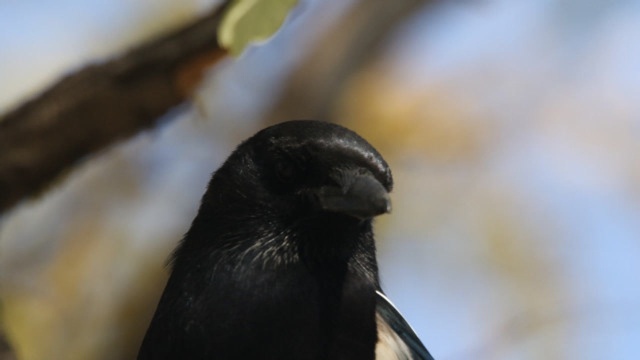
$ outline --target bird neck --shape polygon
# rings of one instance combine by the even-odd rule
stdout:
[[[184,304],[190,311],[189,319],[200,319],[205,307],[207,313],[217,313],[216,318],[252,323],[241,337],[273,340],[274,332],[281,332],[276,338],[287,342],[278,348],[286,349],[291,343],[291,338],[297,338],[299,348],[317,352],[317,359],[370,359],[376,339],[375,316],[375,292],[379,285],[373,238],[370,224],[363,224],[338,231],[337,225],[286,224],[277,219],[245,220],[241,226],[230,229],[221,218],[195,219],[192,227],[177,251],[172,275],[167,286],[175,288],[164,302]],[[264,320],[278,320],[280,330],[266,330],[259,325]],[[222,333],[216,321],[206,323],[203,334]],[[354,353],[346,357],[336,357],[346,349]],[[237,308],[228,308],[229,304],[243,304]],[[353,347],[353,339],[357,339],[359,347]],[[256,354],[245,358],[255,358]]]

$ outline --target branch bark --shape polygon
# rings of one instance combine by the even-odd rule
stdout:
[[[217,30],[228,1],[209,14],[187,26],[136,48],[120,57],[101,64],[90,65],[66,77],[33,99],[28,101],[0,118],[0,214],[24,199],[40,193],[81,160],[94,153],[118,141],[134,135],[142,130],[155,126],[165,113],[186,101],[196,88],[206,68],[223,58],[227,53],[217,43]]]

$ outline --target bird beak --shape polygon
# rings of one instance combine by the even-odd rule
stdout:
[[[352,174],[347,173],[340,177],[339,182],[341,186],[324,186],[316,191],[319,209],[325,211],[345,214],[362,220],[369,219],[374,217],[391,211],[391,203],[388,191],[384,187],[373,175],[367,173],[363,174]]]

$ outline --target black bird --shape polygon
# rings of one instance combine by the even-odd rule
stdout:
[[[371,218],[390,211],[391,172],[386,162],[372,146],[354,132],[338,125],[317,121],[290,121],[266,128],[242,143],[213,175],[191,227],[173,254],[172,272],[139,352],[138,359],[249,359],[298,360],[343,359],[347,360],[400,359],[433,359],[406,321],[381,292]]]

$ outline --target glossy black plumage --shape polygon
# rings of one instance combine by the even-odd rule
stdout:
[[[171,274],[140,350],[138,359],[334,359],[371,360],[375,358],[379,321],[385,321],[412,350],[414,359],[431,359],[427,351],[397,312],[384,305],[376,293],[380,289],[371,222],[371,218],[391,210],[388,194],[392,187],[392,177],[388,165],[376,150],[354,132],[336,125],[315,121],[292,121],[267,128],[241,144],[213,175],[191,227],[174,253]]]

